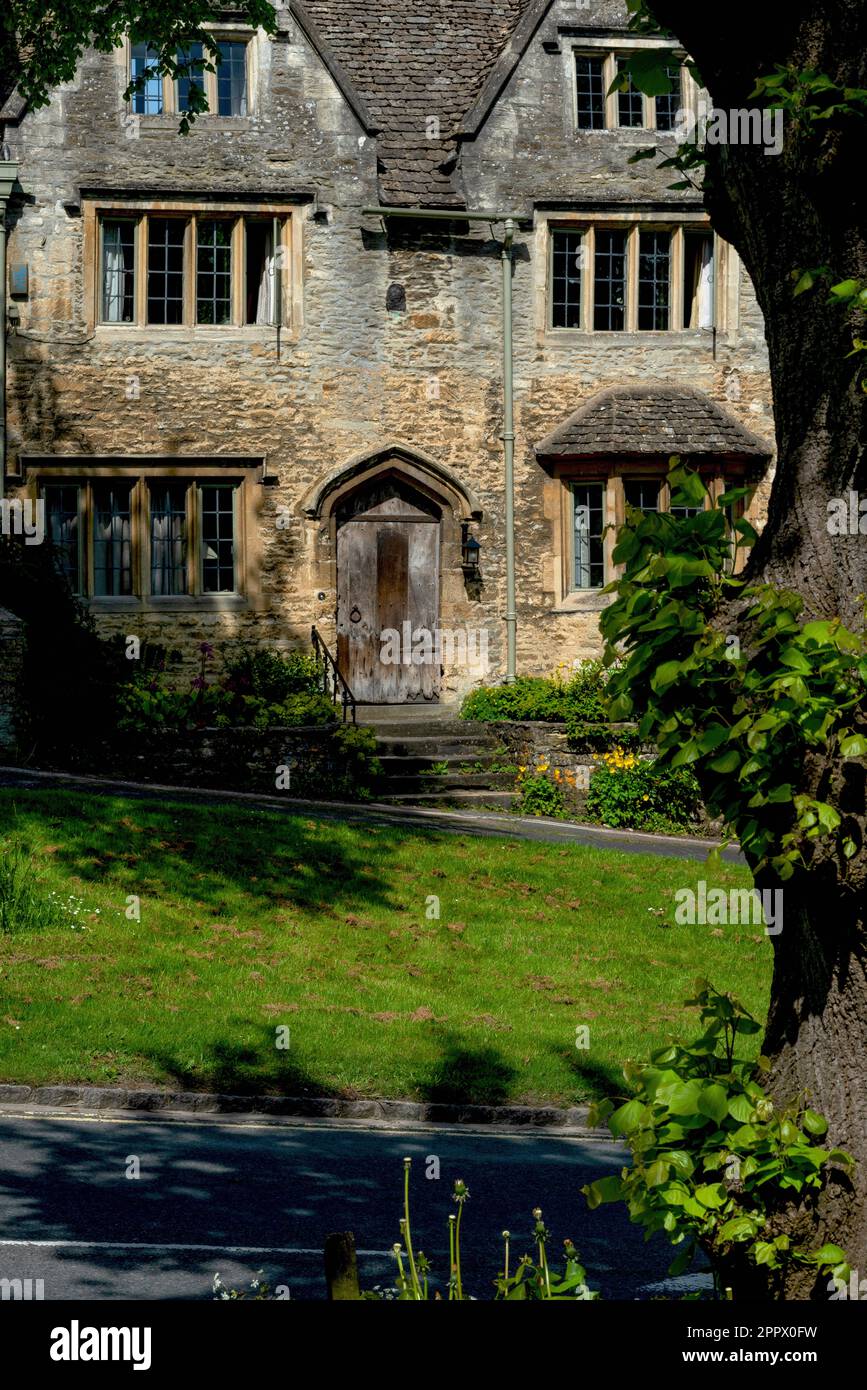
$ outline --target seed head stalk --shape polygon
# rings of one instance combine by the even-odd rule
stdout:
[[[402,1223],[412,1286],[413,1298],[417,1301],[422,1301],[422,1293],[415,1262],[411,1238],[409,1202],[409,1179],[411,1163],[411,1158],[407,1157],[404,1160],[404,1219]]]

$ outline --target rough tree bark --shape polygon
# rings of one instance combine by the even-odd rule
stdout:
[[[765,319],[774,397],[778,461],[766,527],[749,565],[752,577],[797,590],[810,617],[839,617],[861,631],[867,587],[867,536],[830,536],[827,527],[827,503],[853,490],[867,496],[867,398],[857,382],[858,359],[852,357],[853,320],[827,301],[825,288],[793,298],[792,270],[830,265],[837,279],[867,279],[867,233],[863,176],[867,116],[848,116],[805,130],[787,121],[783,151],[777,158],[751,146],[709,147],[705,198],[715,228],[738,250],[752,278]],[[839,807],[859,852],[847,867],[838,853],[821,846],[795,884],[784,885],[784,929],[773,941],[775,954],[772,1000],[764,1047],[772,1062],[770,1093],[783,1103],[804,1089],[831,1124],[829,1139],[853,1153],[859,1165],[851,1183],[837,1181],[823,1194],[817,1214],[789,1213],[789,1221],[818,1244],[828,1239],[844,1247],[863,1278],[867,1273],[867,865],[864,764],[814,757],[805,766],[802,788]],[[759,7],[741,0],[716,8],[689,0],[651,0],[652,13],[691,53],[718,109],[748,108],[756,77],[771,73],[777,63],[825,73],[841,86],[867,88],[867,2],[863,0],[788,0]],[[827,1289],[806,1275],[788,1281],[787,1298],[828,1297]],[[761,1285],[741,1282],[741,1296],[761,1296]]]

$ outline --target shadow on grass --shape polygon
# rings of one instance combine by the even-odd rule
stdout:
[[[547,1051],[561,1061],[572,1074],[575,1080],[575,1093],[573,1103],[581,1103],[595,1098],[619,1096],[625,1092],[625,1083],[621,1068],[612,1064],[594,1061],[588,1051],[575,1048],[569,1049],[548,1044]]]
[[[390,909],[393,886],[387,882],[390,847],[387,841],[370,840],[363,829],[343,836],[338,827],[280,813],[239,808],[136,801],[120,797],[81,796],[71,792],[10,790],[0,795],[0,834],[11,837],[40,862],[40,842],[48,834],[54,863],[84,883],[116,886],[119,894],[141,894],[144,889],[189,898],[221,915],[232,911],[228,898],[240,893],[257,907],[287,906],[333,913],[363,906]]]
[[[244,1096],[274,1095],[288,1097],[334,1097],[342,1094],[340,1089],[324,1085],[294,1059],[290,1048],[284,1051],[275,1047],[275,1029],[265,1028],[260,1046],[240,1045],[219,1041],[210,1044],[205,1050],[204,1058],[195,1066],[180,1061],[178,1057],[157,1049],[141,1053],[181,1090]]]
[[[466,1044],[459,1035],[448,1032],[439,1035],[441,1055],[425,1078],[419,1080],[414,1089],[426,1101],[442,1103],[469,1103],[493,1105],[503,1104],[509,1101],[518,1072],[495,1047],[488,1045],[472,1047]]]

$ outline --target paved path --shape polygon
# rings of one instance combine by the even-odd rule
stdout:
[[[93,795],[114,795],[160,801],[187,801],[199,804],[240,805],[327,820],[431,830],[465,835],[512,838],[562,844],[568,843],[623,852],[648,854],[680,859],[703,860],[719,842],[707,839],[670,837],[581,825],[541,818],[526,818],[513,815],[399,807],[376,803],[359,804],[301,800],[221,790],[186,788],[0,766],[0,786],[40,789],[52,786]],[[728,862],[745,862],[738,849],[730,847],[722,853]]]
[[[415,1246],[424,1250],[441,1276],[447,1268],[447,1222],[454,1179],[464,1179],[471,1193],[464,1215],[465,1284],[478,1296],[488,1298],[489,1280],[500,1266],[502,1229],[512,1230],[517,1255],[530,1248],[531,1210],[541,1204],[556,1253],[567,1235],[577,1241],[592,1283],[608,1298],[648,1297],[663,1278],[672,1253],[661,1241],[646,1243],[618,1205],[589,1212],[579,1191],[581,1184],[620,1168],[624,1151],[602,1140],[458,1132],[453,1129],[401,1130],[327,1124],[233,1124],[215,1120],[116,1119],[18,1114],[0,1111],[0,1278],[44,1279],[45,1299],[208,1299],[214,1272],[239,1288],[261,1267],[272,1284],[286,1285],[294,1299],[324,1299],[321,1247],[329,1231],[352,1229],[356,1236],[363,1287],[390,1283],[394,1263],[387,1252],[399,1235],[403,1155],[413,1156],[412,1209]],[[440,1179],[425,1179],[430,1156],[439,1160]],[[141,1177],[125,1176],[137,1157]]]

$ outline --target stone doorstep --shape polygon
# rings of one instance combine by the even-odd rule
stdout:
[[[83,1086],[31,1086],[0,1083],[0,1107],[19,1109],[23,1106],[74,1114],[98,1112],[133,1112],[140,1117],[183,1115],[320,1119],[478,1126],[504,1126],[526,1130],[548,1129],[564,1133],[587,1132],[587,1106],[565,1108],[479,1105],[468,1103],[417,1102],[371,1098],[353,1100],[331,1097],[244,1096],[218,1093],[169,1091]],[[607,1131],[592,1131],[608,1138]]]

